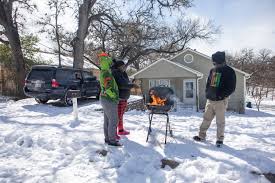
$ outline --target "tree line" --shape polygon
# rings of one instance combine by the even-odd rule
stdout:
[[[227,59],[229,64],[237,68],[250,74],[250,78],[247,81],[247,87],[246,89],[249,95],[251,95],[254,99],[258,110],[260,109],[260,105],[263,99],[268,97],[270,93],[273,101],[275,86],[275,56],[270,49],[261,49],[257,51],[249,48],[245,48],[233,54],[231,53],[227,53]]]

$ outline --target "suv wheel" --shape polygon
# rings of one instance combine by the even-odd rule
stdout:
[[[73,101],[72,98],[68,97],[68,92],[66,92],[64,100],[64,103],[68,106],[72,106],[73,105]]]
[[[35,101],[40,104],[46,104],[48,101],[48,99],[43,99],[35,98]]]

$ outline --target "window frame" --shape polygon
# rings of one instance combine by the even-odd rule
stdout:
[[[184,62],[187,63],[192,63],[194,59],[193,55],[191,54],[186,54],[184,57]],[[187,61],[186,57],[187,59],[187,56],[191,56],[192,60],[191,58],[191,61]]]
[[[170,87],[171,86],[170,79],[149,79],[149,88],[150,88],[162,85],[161,83],[164,83],[162,81],[168,82],[168,85],[164,85]]]

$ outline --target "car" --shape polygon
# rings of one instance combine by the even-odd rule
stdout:
[[[92,73],[87,70],[79,69],[75,69],[71,67],[61,67],[50,65],[37,65],[32,67],[25,80],[24,92],[26,96],[34,98],[39,103],[44,104],[48,102],[48,100],[54,100],[61,99],[67,106],[71,106],[73,102],[69,94],[71,90],[80,90],[81,97],[85,98],[95,96],[98,100],[100,93],[100,84],[96,77],[92,75]]]

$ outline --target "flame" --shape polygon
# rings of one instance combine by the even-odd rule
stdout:
[[[153,101],[149,104],[152,105],[164,106],[166,101],[168,100],[166,99],[162,99],[159,97],[155,95],[151,95],[152,100]]]

